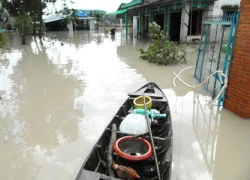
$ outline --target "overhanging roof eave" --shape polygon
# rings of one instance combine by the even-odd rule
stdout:
[[[121,9],[119,10],[118,10],[115,12],[111,14],[118,15],[128,12],[127,11],[127,9]]]
[[[132,7],[137,6],[142,4],[142,0],[133,0],[130,2],[125,4],[121,4],[120,7],[122,9],[127,9]]]

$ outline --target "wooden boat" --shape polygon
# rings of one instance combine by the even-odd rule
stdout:
[[[157,155],[156,159],[158,159],[158,174],[160,171],[160,179],[165,180],[169,180],[171,175],[172,153],[173,144],[172,131],[172,125],[169,105],[166,97],[160,88],[156,84],[151,82],[145,85],[135,92],[128,94],[128,98],[120,108],[112,120],[106,128],[101,136],[93,148],[83,164],[75,180],[101,180],[122,179],[124,178],[119,177],[115,171],[113,177],[109,174],[111,167],[108,167],[108,160],[109,156],[108,154],[112,132],[112,124],[116,124],[118,130],[123,119],[129,114],[129,111],[134,107],[133,101],[135,98],[143,94],[146,96],[150,96],[152,100],[152,108],[159,110],[161,114],[166,114],[166,117],[157,121],[156,123],[151,123],[151,127],[153,138],[154,143],[155,151]],[[133,168],[138,174],[142,180],[150,180],[159,179],[157,175],[157,170],[154,156],[142,161],[129,161],[121,157],[116,153],[112,151],[111,157],[115,163],[124,166]],[[130,135],[134,136],[134,134],[128,134],[121,132],[117,130],[117,139],[125,136]],[[149,135],[145,135],[144,138],[150,142],[150,138]]]

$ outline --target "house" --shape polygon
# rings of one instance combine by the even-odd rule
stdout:
[[[213,12],[212,14],[216,16],[218,15],[231,14],[235,12],[238,12],[240,4],[240,1],[242,0],[217,0],[219,1],[215,1],[214,4],[213,8]]]
[[[137,34],[144,35],[148,33],[148,24],[154,21],[161,26],[162,30],[169,35],[169,38],[173,41],[177,41],[185,43],[190,41],[199,40],[201,32],[202,22],[207,16],[218,15],[222,15],[226,13],[231,13],[238,10],[240,0],[217,0],[219,1],[211,0],[189,0],[185,1],[183,0],[179,1],[175,0],[133,0],[126,4],[122,3],[114,14],[116,14],[118,18],[122,18],[125,19],[126,27],[126,33],[128,30],[127,26],[129,19],[137,22],[132,24],[137,25]]]
[[[95,30],[96,28],[96,17],[91,16],[88,12],[86,12],[83,10],[79,10],[75,12],[73,16],[74,17],[73,20],[66,20],[67,18],[67,16],[61,13],[55,14],[44,18],[44,22],[46,31],[64,31],[83,30]]]
[[[5,11],[3,11],[1,15],[0,13],[0,27],[1,27],[8,30],[12,30],[13,18],[11,18],[9,14]]]

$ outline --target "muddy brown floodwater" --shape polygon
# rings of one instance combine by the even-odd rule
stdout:
[[[187,49],[187,63],[174,66],[162,66],[149,63],[140,59],[137,47],[145,48],[148,44],[146,40],[126,39],[123,34],[117,31],[115,38],[106,37],[100,32],[78,31],[80,32],[63,32],[47,33],[42,41],[33,38],[28,45],[22,46],[15,34],[8,34],[8,40],[10,51],[1,50],[0,59],[0,125],[0,179],[7,180],[52,180],[56,179],[65,180],[74,180],[83,162],[94,144],[119,107],[127,97],[127,93],[134,91],[149,81],[154,81],[163,89],[168,98],[171,109],[173,124],[174,150],[173,155],[172,180],[250,180],[250,140],[250,121],[242,119],[225,109],[220,109],[215,106],[209,108],[207,104],[211,99],[203,88],[195,90],[188,88],[177,80],[176,88],[173,84],[174,75],[172,71],[178,72],[186,67],[195,65],[198,45],[190,45]],[[181,75],[189,84],[198,84],[193,75],[195,69],[190,69]]]

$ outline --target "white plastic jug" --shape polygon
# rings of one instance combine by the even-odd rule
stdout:
[[[146,133],[148,132],[148,129],[146,120],[145,116],[138,114],[128,114],[121,123],[119,129],[121,132],[130,134],[134,134],[134,135]]]

